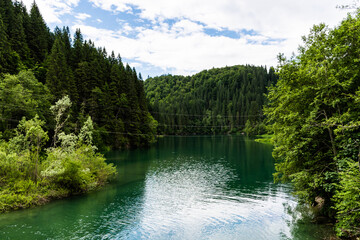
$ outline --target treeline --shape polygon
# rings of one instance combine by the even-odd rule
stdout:
[[[150,111],[154,117],[159,122],[158,131],[161,134],[216,134],[233,133],[244,130],[251,135],[263,133],[264,131],[262,108],[265,101],[264,95],[267,91],[267,87],[275,84],[277,79],[274,68],[258,67],[246,65],[220,68],[215,68],[203,71],[192,76],[178,76],[166,75],[145,80],[145,92],[150,105]]]
[[[89,114],[94,122],[94,142],[102,148],[108,146],[113,148],[145,146],[154,140],[156,122],[148,112],[142,78],[128,65],[123,65],[120,55],[116,56],[113,51],[109,56],[105,48],[96,48],[91,40],[84,40],[79,28],[72,39],[69,28],[56,28],[52,33],[44,21],[35,2],[33,4],[29,13],[22,2],[13,2],[9,0],[0,0],[0,86],[2,86],[0,90],[0,130],[6,140],[14,136],[14,129],[23,116],[33,118],[36,114],[47,123],[44,128],[50,131],[50,136],[54,135],[52,131],[54,123],[50,116],[49,105],[68,94],[73,103],[71,109],[71,116],[65,128],[67,132],[73,131],[78,132]],[[19,72],[25,70],[29,70],[34,74],[36,81],[32,78],[30,73]],[[26,85],[26,81],[32,82],[31,86]],[[24,80],[25,75],[30,77]]]
[[[109,56],[104,48],[96,48],[92,41],[84,41],[79,28],[72,39],[68,28],[56,28],[53,33],[47,27],[35,2],[29,13],[22,3],[5,0],[0,0],[0,212],[42,204],[52,199],[90,191],[106,183],[116,172],[115,167],[106,163],[104,157],[97,151],[111,148],[134,147],[144,146],[153,141],[157,123],[148,112],[142,78],[128,65],[124,66],[120,58],[113,53]]]
[[[309,35],[303,38],[304,43],[299,49],[299,55],[290,59],[279,56],[279,80],[276,86],[271,88],[268,95],[269,103],[264,110],[268,120],[269,126],[274,134],[274,150],[273,154],[277,161],[275,176],[277,180],[289,180],[293,182],[297,195],[303,200],[313,205],[323,206],[320,213],[336,220],[336,230],[339,237],[358,239],[360,235],[360,89],[360,12],[355,16],[349,15],[339,26],[332,29],[323,24],[314,26]]]

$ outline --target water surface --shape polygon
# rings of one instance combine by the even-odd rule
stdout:
[[[290,185],[273,184],[274,163],[271,154],[271,146],[258,143],[243,137],[229,136],[219,137],[170,137],[162,138],[149,149],[121,151],[107,153],[107,160],[116,164],[119,174],[115,180],[100,191],[53,202],[47,205],[0,215],[0,239],[171,239],[244,239],[248,240],[271,239],[321,239],[330,233],[329,227],[314,224],[304,217],[304,212],[297,210],[297,203],[290,193]]]

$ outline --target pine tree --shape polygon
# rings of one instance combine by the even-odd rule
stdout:
[[[25,33],[24,22],[24,17],[25,19],[24,13],[25,11],[26,15],[27,15],[25,6],[21,3],[15,2],[15,17],[13,26],[13,30],[12,47],[19,55],[20,56],[23,63],[28,67],[30,67],[29,56],[30,58],[30,50],[28,46]]]
[[[45,57],[48,51],[48,46],[50,35],[49,30],[46,25],[42,16],[35,2],[34,2],[31,9],[30,14],[28,30],[27,36],[28,38],[28,45],[30,49],[32,57],[35,63],[41,64],[45,59]]]
[[[8,41],[12,42],[11,41],[13,37],[13,31],[15,19],[14,6],[11,0],[0,0],[0,14],[2,15],[3,23],[6,33],[7,33]]]
[[[73,76],[69,67],[67,64],[66,59],[64,47],[64,44],[59,36],[55,41],[50,54],[47,61],[48,70],[46,76],[46,83],[53,95],[58,99],[62,97],[63,95],[68,94],[70,97],[70,99],[77,100],[78,96],[74,82]]]
[[[2,16],[0,14],[0,37],[1,35],[0,42],[0,74],[4,73],[8,73],[15,74],[19,65],[20,62],[20,58],[18,54],[14,51],[11,48],[10,42],[8,41],[8,37],[6,31],[5,32],[5,27],[2,20]]]
[[[83,41],[83,37],[81,33],[80,29],[76,29],[75,36],[74,34],[73,46],[71,56],[71,65],[73,69],[76,69],[79,63],[83,61],[83,45],[84,45]]]
[[[60,38],[64,45],[64,53],[66,57],[67,64],[70,66],[71,60],[71,40],[70,31],[68,27],[63,27],[62,31],[60,28],[56,27],[54,31],[55,39],[58,38]]]

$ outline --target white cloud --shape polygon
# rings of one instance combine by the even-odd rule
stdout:
[[[220,29],[225,28],[233,30],[250,29],[254,29],[265,35],[269,35],[273,37],[278,37],[285,34],[290,35],[298,34],[308,30],[314,23],[325,21],[330,24],[337,23],[342,15],[336,7],[339,2],[338,0],[306,0],[300,1],[278,0],[269,1],[263,0],[225,0],[221,1],[215,0],[209,0],[205,2],[202,0],[185,0],[179,1],[157,0],[108,0],[104,1],[96,0],[89,0],[97,6],[107,10],[119,9],[119,11],[124,11],[130,4],[137,7],[141,10],[140,16],[149,20],[183,18],[204,23],[208,27],[212,27]]]
[[[136,68],[144,66],[140,63],[138,62],[129,62],[129,64],[130,66]]]
[[[121,53],[122,57],[136,61],[150,64],[163,69],[165,74],[170,68],[172,74],[192,74],[196,72],[214,67],[221,67],[227,65],[243,64],[266,65],[272,65],[276,60],[276,55],[287,45],[286,41],[282,42],[279,46],[256,44],[249,45],[246,38],[238,39],[234,39],[222,36],[218,36],[212,37],[201,31],[201,25],[191,22],[185,21],[170,27],[165,24],[154,29],[141,29],[135,39],[123,36],[122,30],[118,31],[108,30],[82,25],[78,25],[73,27],[75,29],[80,27],[85,37],[94,40],[98,46],[105,46],[109,50],[113,50],[117,53]],[[193,32],[189,31],[185,34],[178,34],[179,28],[186,29],[196,29]]]
[[[138,23],[150,21],[153,25],[146,29],[144,25],[131,26],[131,22],[118,21],[118,26],[114,28],[114,23],[108,25],[113,29],[99,29],[89,25],[85,25],[80,22],[73,22],[72,29],[80,28],[86,38],[90,38],[99,46],[105,46],[109,52],[113,50],[132,62],[141,63],[147,66],[151,65],[163,69],[165,74],[169,71],[174,74],[190,74],[208,68],[240,64],[268,65],[276,65],[276,57],[279,52],[284,52],[287,56],[296,51],[301,41],[301,36],[308,33],[313,24],[324,22],[332,26],[338,23],[347,13],[336,8],[337,4],[347,4],[338,0],[306,0],[300,1],[278,0],[269,1],[261,0],[209,0],[205,2],[201,0],[184,0],[180,1],[158,0],[89,0],[93,6],[110,12],[115,15],[119,12],[133,13],[133,8],[137,8]],[[73,8],[77,6],[80,0],[54,0],[50,1],[42,0],[36,0],[45,19],[49,23],[61,23],[61,15],[73,12]],[[205,34],[205,30],[211,28],[222,30],[230,30],[241,34],[239,39],[222,36],[210,36]],[[77,15],[78,19],[84,19],[91,16],[89,14]],[[256,35],[243,32],[244,29],[254,31]],[[26,5],[31,5],[33,0],[25,0]],[[103,22],[100,18],[96,22]]]
[[[269,38],[264,37],[266,36],[258,35],[253,35],[255,36],[249,35],[245,35],[244,38],[251,42],[256,42],[260,43],[265,41]]]
[[[176,34],[185,35],[197,33],[202,32],[204,28],[203,26],[188,20],[181,20],[177,22],[172,26],[173,31],[177,32],[176,33]]]
[[[86,19],[91,17],[91,15],[84,13],[79,13],[75,15],[75,18],[79,20],[86,20]]]
[[[95,6],[103,9],[108,11],[119,12],[131,11],[131,7],[128,6],[126,2],[124,3],[120,2],[122,1],[112,0],[90,0],[94,5]]]
[[[171,68],[175,69],[175,73],[192,73],[207,68],[239,64],[276,65],[276,57],[279,52],[284,52],[287,56],[296,51],[298,46],[301,42],[301,35],[307,35],[312,25],[324,22],[332,26],[339,22],[347,13],[336,8],[339,0],[306,0],[300,1],[278,0],[269,1],[261,0],[209,0],[205,2],[201,0],[185,0],[179,1],[157,0],[108,0],[104,1],[96,0],[89,0],[97,6],[110,11],[127,11],[130,5],[140,9],[139,17],[152,21],[156,25],[151,29],[145,29],[139,32],[136,39],[126,38],[120,32],[110,31],[107,35],[97,34],[95,29],[90,33],[84,31],[90,38],[98,38],[97,44],[107,46],[120,52],[123,56],[154,65],[165,70]],[[245,29],[255,31],[258,35],[242,34],[240,40],[221,36],[209,36],[204,33],[204,28],[214,28],[220,30],[226,29],[240,32]],[[166,22],[167,18],[176,21],[171,27]],[[126,32],[134,31],[128,24]]]
[[[80,0],[53,0],[49,1],[45,0],[36,0],[36,4],[37,4],[44,19],[48,24],[59,23],[63,23],[60,19],[61,15],[68,14],[72,13],[73,8],[77,6]],[[32,5],[34,1],[32,0],[23,0],[23,2],[30,11]]]

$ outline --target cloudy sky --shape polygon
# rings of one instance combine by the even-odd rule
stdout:
[[[49,27],[53,30],[55,26],[68,26],[73,33],[79,27],[85,38],[93,40],[98,47],[105,46],[108,52],[114,51],[121,54],[123,61],[128,63],[145,77],[166,74],[177,74],[190,75],[205,69],[242,64],[277,66],[276,55],[281,52],[288,56],[297,51],[297,47],[301,44],[301,36],[308,34],[312,25],[323,22],[331,26],[335,26],[346,16],[347,11],[336,8],[337,5],[348,4],[351,0],[304,0],[300,1],[288,0],[178,0],[89,0],[36,0],[43,16]],[[33,0],[22,0],[30,8]]]

